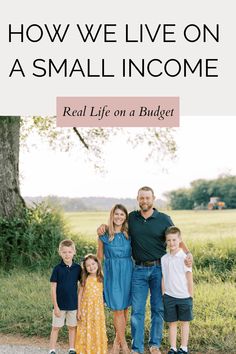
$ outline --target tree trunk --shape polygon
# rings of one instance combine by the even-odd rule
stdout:
[[[20,194],[19,185],[19,147],[20,125],[20,117],[15,116],[3,117],[0,116],[0,217],[10,217],[14,216],[19,215],[24,205],[24,201]]]

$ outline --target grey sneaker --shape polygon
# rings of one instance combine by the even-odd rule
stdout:
[[[74,350],[70,350],[69,349],[68,354],[76,354],[76,351]]]

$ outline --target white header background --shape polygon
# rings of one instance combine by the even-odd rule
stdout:
[[[180,115],[217,116],[236,115],[234,82],[236,75],[236,53],[235,46],[236,24],[235,17],[236,9],[235,0],[221,1],[217,0],[183,1],[123,1],[80,1],[42,0],[38,2],[24,0],[20,1],[15,1],[4,2],[4,7],[1,11],[0,31],[1,41],[0,73],[1,81],[1,115],[56,115],[56,96],[180,96]],[[121,78],[122,58],[130,58],[137,62],[142,58],[148,61],[155,58],[165,61],[171,58],[177,58],[181,63],[184,57],[193,63],[201,58],[218,58],[218,78],[199,78],[194,75],[186,78],[181,74],[174,78],[164,75],[160,77],[143,77]],[[66,57],[72,65],[77,57],[84,64],[89,57],[94,63],[94,71],[100,71],[100,61],[103,57],[107,64],[107,70],[118,75],[114,78],[84,78],[80,75],[75,75],[71,78],[64,78],[61,74],[51,78],[45,77],[39,78],[32,76],[33,69],[32,64],[36,58],[46,59],[51,58],[59,65]],[[49,26],[60,24],[65,25],[70,24],[68,35],[63,43],[57,42],[51,43],[46,34],[39,43],[34,43],[27,40],[20,42],[20,36],[13,36],[13,43],[8,42],[8,29],[9,24],[19,30],[21,23],[26,28],[34,23],[43,27],[45,23]],[[176,43],[163,43],[161,37],[154,44],[147,40],[143,43],[125,43],[124,32],[125,24],[129,24],[130,30],[133,29],[134,37],[137,36],[139,24],[147,24],[154,29],[160,24],[175,24]],[[94,43],[83,43],[76,30],[76,23],[81,25],[88,24],[116,24],[116,35],[117,43],[103,43],[102,37]],[[204,24],[213,29],[218,22],[220,26],[220,43],[210,40],[206,44],[201,40],[194,43],[187,42],[184,38],[182,32],[185,26],[192,23],[200,27]],[[9,78],[9,73],[15,59],[19,59],[25,71],[26,77],[18,73]]]

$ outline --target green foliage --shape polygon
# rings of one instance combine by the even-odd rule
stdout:
[[[228,238],[228,239],[213,241],[201,241],[189,242],[189,246],[193,254],[194,260],[194,268],[195,282],[200,282],[204,281],[211,282],[215,282],[236,281],[236,242],[234,238]]]
[[[171,208],[176,210],[183,209],[189,209],[193,207],[193,205],[198,206],[204,206],[206,207],[211,197],[218,197],[226,203],[227,208],[236,208],[236,176],[222,176],[218,178],[213,180],[208,180],[200,179],[192,182],[190,188],[185,190],[181,189],[169,192],[167,195]]]
[[[0,218],[0,258],[1,266],[5,269],[16,267],[29,267],[30,269],[43,268],[47,268],[53,265],[58,258],[58,244],[63,238],[67,238],[65,226],[62,216],[58,210],[50,208],[50,207],[43,203],[31,208],[25,208],[22,213],[21,217],[15,217],[11,219]]]
[[[191,188],[190,190],[192,195],[192,199],[194,200],[195,205],[202,205],[200,204],[206,205],[208,204],[210,197],[214,195],[213,191],[211,188],[211,181],[206,180],[202,179],[198,179],[200,180],[193,181],[191,184]]]
[[[191,193],[188,189],[181,189],[167,193],[167,196],[172,209],[175,210],[189,210],[193,209],[194,202],[193,201]]]
[[[97,250],[97,246],[96,242],[87,240],[81,236],[80,236],[75,239],[76,246],[76,255],[75,259],[77,262],[81,262],[85,255],[89,253],[96,254]]]

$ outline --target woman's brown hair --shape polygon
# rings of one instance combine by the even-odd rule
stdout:
[[[86,281],[89,275],[86,268],[86,262],[88,259],[92,259],[93,260],[98,264],[98,268],[96,276],[97,276],[97,280],[100,282],[103,282],[103,277],[101,264],[96,255],[92,254],[87,254],[84,258],[82,262],[82,275],[81,280],[80,282],[82,286],[85,286]]]

